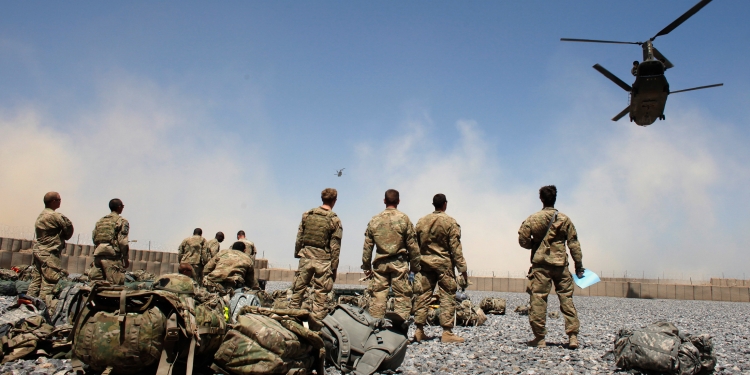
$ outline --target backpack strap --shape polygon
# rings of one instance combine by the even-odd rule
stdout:
[[[531,251],[531,262],[533,265],[533,259],[538,249],[542,244],[547,237],[549,233],[550,229],[552,225],[556,220],[558,212],[556,209],[555,209],[552,217],[548,225],[544,236],[540,242],[538,246]]]
[[[178,341],[180,337],[180,329],[177,323],[177,313],[173,312],[168,319],[166,325],[166,331],[163,348],[156,375],[171,375],[174,363],[177,359],[177,355],[174,351],[175,345]]]
[[[350,340],[346,331],[332,315],[327,315],[323,320],[323,324],[329,328],[331,332],[335,335],[338,342],[338,357],[336,362],[334,363],[337,368],[342,369],[346,369],[348,364],[351,353]]]
[[[366,351],[364,354],[359,360],[353,373],[357,375],[369,375],[375,373],[388,354],[388,353],[382,350],[376,349]]]

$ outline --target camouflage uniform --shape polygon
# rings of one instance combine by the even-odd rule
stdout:
[[[388,208],[371,219],[365,232],[365,239],[363,248],[362,269],[366,271],[372,270],[373,276],[370,285],[373,295],[369,311],[372,316],[378,318],[384,317],[389,286],[391,286],[395,295],[395,301],[394,312],[406,321],[411,314],[413,289],[408,280],[410,269],[417,273],[420,269],[420,258],[419,248],[416,241],[414,227],[407,215],[394,208]],[[372,259],[374,245],[376,250],[374,260]]]
[[[32,281],[28,289],[28,295],[38,297],[43,300],[49,305],[47,297],[52,298],[52,291],[58,280],[67,273],[61,266],[60,252],[65,248],[65,241],[72,237],[74,230],[72,223],[67,217],[49,208],[45,208],[38,217],[35,224],[35,231],[37,240],[33,248],[33,265],[36,271],[33,275]]]
[[[319,322],[327,315],[329,304],[329,295],[333,287],[333,277],[338,267],[343,227],[340,220],[333,211],[317,207],[303,213],[296,240],[294,257],[299,258],[298,275],[295,279],[292,287],[293,293],[290,304],[290,308],[300,308],[305,290],[312,284],[313,292],[312,317]]]
[[[560,308],[565,320],[565,329],[567,335],[578,335],[580,324],[573,301],[573,283],[572,276],[568,269],[568,257],[566,251],[566,241],[572,257],[577,267],[582,264],[582,254],[575,227],[569,218],[562,213],[558,212],[556,220],[552,224],[546,238],[547,228],[556,210],[550,206],[544,209],[528,217],[522,224],[518,232],[520,246],[527,249],[538,249],[532,252],[531,267],[529,276],[530,282],[530,304],[529,319],[532,330],[535,336],[542,337],[546,335],[546,325],[547,299],[553,283],[560,302]]]
[[[216,292],[223,295],[230,294],[233,289],[249,286],[253,289],[259,289],[256,284],[251,284],[255,280],[253,262],[251,258],[241,251],[229,248],[222,250],[206,264],[204,271],[203,284],[209,291]],[[250,282],[250,286],[245,284]]]
[[[178,248],[178,258],[180,263],[189,263],[193,268],[193,278],[199,285],[203,277],[203,270],[206,248],[206,241],[201,235],[194,235],[185,239],[184,239]]]
[[[456,305],[455,294],[457,290],[454,268],[460,273],[467,272],[467,265],[462,253],[461,236],[461,229],[457,221],[442,211],[435,211],[419,220],[416,226],[416,234],[421,256],[421,271],[416,275],[413,286],[416,297],[414,310],[415,314],[415,322],[418,326],[426,323],[429,305],[433,290],[438,286],[438,294],[440,302],[440,325],[445,328],[452,328],[454,324],[454,316]]]
[[[210,240],[206,243],[205,259],[204,264],[205,264],[212,258],[217,255],[220,249],[220,247],[221,243],[215,238]]]
[[[129,233],[129,222],[116,212],[112,211],[97,222],[92,234],[93,243],[96,247],[94,253],[94,262],[88,273],[90,280],[105,280],[115,285],[124,285],[125,277],[125,273],[124,260],[128,259],[129,249],[128,237]]]
[[[245,250],[245,254],[249,256],[252,259],[253,263],[253,267],[255,264],[257,253],[257,249],[253,242],[243,238],[244,239],[237,240],[244,243],[246,247]],[[257,278],[258,276],[255,272],[253,276],[254,278],[253,284],[258,286],[258,282]]]

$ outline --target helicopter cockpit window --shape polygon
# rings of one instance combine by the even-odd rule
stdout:
[[[638,76],[655,76],[664,74],[664,65],[657,61],[646,63],[641,63],[638,68]]]

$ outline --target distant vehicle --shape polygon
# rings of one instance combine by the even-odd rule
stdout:
[[[676,93],[721,86],[723,83],[709,85],[674,91],[670,91],[668,82],[664,74],[666,70],[675,66],[654,47],[652,42],[658,37],[669,33],[709,3],[712,0],[702,0],[650,39],[644,42],[629,42],[581,39],[561,38],[562,41],[622,44],[636,44],[641,46],[643,51],[643,62],[634,61],[631,72],[636,78],[632,87],[597,63],[592,67],[598,71],[630,94],[629,105],[611,120],[616,121],[629,114],[630,121],[642,126],[652,125],[657,119],[665,120],[664,110],[668,95]]]
[[[337,170],[338,171],[334,174],[337,175],[339,177],[341,177],[343,174],[343,172],[345,168],[341,168],[343,169]]]

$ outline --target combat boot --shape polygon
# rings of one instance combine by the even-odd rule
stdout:
[[[442,334],[441,341],[443,343],[464,343],[465,339],[455,334],[450,330],[444,330]]]
[[[415,342],[419,342],[432,339],[432,337],[427,335],[424,331],[423,326],[417,326],[417,327],[414,334],[414,340]]]
[[[579,345],[578,339],[576,334],[571,334],[569,337],[569,341],[568,348],[571,349],[577,349]]]
[[[536,336],[534,339],[528,342],[527,343],[528,346],[533,347],[545,348],[546,346],[545,336]]]

